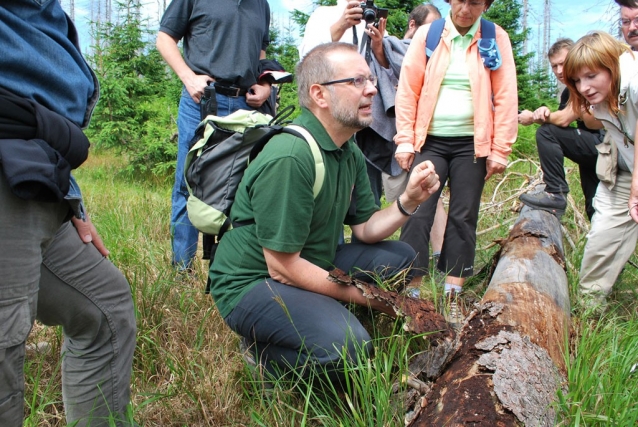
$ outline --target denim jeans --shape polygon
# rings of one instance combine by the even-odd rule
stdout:
[[[194,142],[192,140],[196,129],[201,120],[199,104],[195,103],[184,87],[180,101],[177,121],[178,131],[178,150],[174,184],[172,192],[172,204],[170,228],[172,240],[173,264],[180,268],[189,268],[197,249],[198,237],[198,230],[193,226],[188,217],[186,206],[188,194],[184,176],[184,166],[186,157]],[[245,97],[233,98],[218,94],[216,96],[218,107],[217,116],[225,116],[240,109],[253,110],[246,103]]]
[[[99,426],[109,426],[108,419],[122,418],[130,397],[130,377],[135,344],[136,327],[133,303],[129,285],[122,273],[91,244],[83,244],[71,222],[61,223],[70,210],[66,202],[58,204],[36,202],[19,199],[10,192],[0,167],[0,307],[0,426],[14,427],[21,426],[24,413],[24,380],[25,342],[35,319],[46,325],[61,325],[64,337],[62,348],[62,394],[68,424]]]

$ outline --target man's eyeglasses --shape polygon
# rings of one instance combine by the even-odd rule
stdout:
[[[452,0],[454,4],[462,6],[467,4],[470,8],[480,8],[484,7],[485,3],[484,1],[468,0]]]
[[[621,21],[620,22],[622,27],[629,27],[632,22],[636,28],[637,26],[638,28],[638,17],[636,17],[630,20],[628,19],[621,19]]]
[[[365,86],[367,81],[371,82],[374,87],[377,83],[377,76],[371,75],[366,77],[362,75],[355,77],[347,78],[321,83],[319,84],[324,86],[336,84],[341,83],[348,83],[353,85],[357,88],[361,88]]]

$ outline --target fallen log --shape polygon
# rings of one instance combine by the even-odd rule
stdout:
[[[435,382],[409,426],[519,426],[555,426],[555,415],[552,405],[558,389],[566,386],[565,352],[568,339],[570,306],[564,262],[560,224],[555,216],[543,211],[524,208],[507,239],[502,241],[497,263],[488,288],[478,306],[468,317],[457,338],[455,347],[442,371],[429,369],[426,355],[420,370]]]

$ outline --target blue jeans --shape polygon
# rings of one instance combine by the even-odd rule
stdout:
[[[188,218],[186,206],[188,194],[184,176],[184,166],[186,157],[194,142],[192,140],[196,129],[201,120],[199,104],[195,103],[184,87],[180,101],[177,121],[178,131],[178,150],[174,184],[172,194],[172,206],[170,227],[171,231],[173,256],[172,263],[179,268],[189,268],[197,249],[198,231],[192,224]],[[231,98],[217,93],[218,116],[225,116],[240,109],[253,110],[246,103],[245,97]]]
[[[25,342],[35,319],[46,325],[62,327],[64,338],[62,346],[62,391],[67,423],[79,426],[108,426],[110,417],[117,419],[116,426],[128,425],[123,418],[130,396],[130,381],[135,342],[136,326],[133,302],[129,285],[122,273],[91,244],[83,244],[71,222],[62,223],[69,210],[67,202],[56,204],[17,199],[10,191],[0,167],[0,286],[0,426],[21,426],[24,413],[24,380]]]

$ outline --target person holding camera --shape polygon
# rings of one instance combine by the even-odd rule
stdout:
[[[369,58],[369,64],[373,73],[378,76],[378,94],[373,100],[373,115],[375,119],[372,125],[355,134],[357,143],[364,153],[368,162],[368,173],[372,189],[376,201],[379,206],[381,195],[385,188],[386,201],[391,202],[395,200],[397,195],[401,193],[407,181],[407,172],[401,169],[394,159],[394,151],[396,147],[392,140],[396,132],[396,127],[394,115],[396,92],[402,62],[412,37],[418,28],[435,20],[441,18],[439,10],[431,4],[417,6],[410,14],[408,20],[408,27],[402,40],[393,36],[383,36],[387,20],[381,17],[378,22],[378,31],[370,33],[370,44],[373,55]]]
[[[319,6],[311,14],[306,25],[303,39],[298,48],[300,59],[303,59],[308,52],[320,44],[339,41],[354,44],[359,48],[364,47],[366,31],[380,31],[373,29],[373,25],[364,20],[364,6],[370,5],[370,13],[377,10],[372,1],[362,2],[355,0],[338,0],[336,6]],[[373,19],[378,18],[375,11]],[[330,26],[325,25],[332,22]],[[385,34],[384,30],[381,34]]]
[[[172,0],[162,17],[156,43],[158,51],[184,84],[179,105],[177,124],[178,128],[178,150],[174,184],[172,195],[171,229],[173,254],[172,263],[180,270],[189,268],[197,250],[198,232],[188,218],[186,206],[188,192],[184,178],[184,164],[195,130],[201,119],[200,103],[207,87],[213,82],[218,116],[226,116],[239,109],[255,110],[261,107],[271,96],[271,84],[265,79],[260,79],[260,66],[269,42],[270,9],[267,0],[247,0],[239,2],[232,0],[220,0],[213,3],[203,0]],[[178,47],[178,42],[183,39],[183,56]]]
[[[517,93],[516,70],[510,41],[506,31],[494,23],[482,24],[481,16],[492,4],[494,0],[446,0],[451,6],[450,14],[446,16],[438,44],[428,58],[426,50],[426,38],[433,25],[425,25],[417,30],[403,61],[395,105],[397,133],[394,139],[397,146],[395,158],[403,170],[413,170],[414,165],[426,160],[432,161],[443,183],[448,180],[450,197],[447,221],[442,250],[436,267],[445,274],[445,293],[448,298],[445,313],[450,323],[461,323],[462,315],[456,299],[467,277],[473,274],[478,216],[484,182],[493,175],[504,171],[511,148],[517,137]],[[418,254],[414,267],[426,271],[428,267],[428,243],[441,189],[413,214],[402,228],[400,240],[409,243]],[[492,49],[479,51],[479,41],[489,24],[493,25],[495,42]]]

